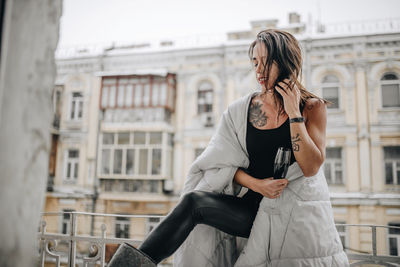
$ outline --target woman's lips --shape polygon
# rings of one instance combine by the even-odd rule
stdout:
[[[264,84],[265,82],[265,78],[258,78],[258,82],[261,84]]]

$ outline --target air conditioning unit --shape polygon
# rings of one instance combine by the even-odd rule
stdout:
[[[172,193],[174,190],[174,184],[173,180],[170,180],[168,179],[163,181],[163,192],[166,193]]]
[[[212,113],[204,113],[202,114],[201,115],[201,121],[203,126],[206,127],[213,127],[214,125],[214,117]]]

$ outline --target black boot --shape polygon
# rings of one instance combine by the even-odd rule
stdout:
[[[108,265],[108,267],[156,267],[157,264],[149,257],[142,252],[131,245],[127,243],[122,243],[119,247],[116,252],[113,256]]]

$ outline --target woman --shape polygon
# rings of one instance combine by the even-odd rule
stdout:
[[[302,63],[300,47],[296,39],[289,33],[277,30],[266,30],[259,33],[249,49],[249,55],[254,67],[257,80],[261,86],[261,92],[252,93],[231,104],[225,112],[215,134],[204,152],[192,165],[184,187],[182,199],[175,208],[148,237],[137,250],[126,245],[119,249],[109,266],[122,266],[127,259],[136,261],[135,266],[153,266],[179,249],[174,258],[176,266],[349,266],[334,225],[328,191],[321,167],[325,155],[326,101],[308,92],[299,81]],[[291,164],[286,179],[273,179],[273,163],[278,147],[286,147],[292,150]],[[249,238],[239,246],[235,237]]]

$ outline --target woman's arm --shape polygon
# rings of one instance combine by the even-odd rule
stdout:
[[[283,190],[288,184],[288,179],[275,179],[271,178],[263,179],[257,179],[249,175],[241,169],[238,169],[235,174],[234,177],[235,182],[256,192],[261,194],[266,197],[271,198],[275,198],[279,197]]]
[[[326,105],[320,99],[309,99],[306,103],[304,114],[307,119],[305,123],[291,123],[290,127],[292,147],[296,160],[301,168],[306,177],[315,175],[323,163],[325,158],[326,126]],[[302,114],[288,114],[290,118],[300,117]]]
[[[322,100],[316,99],[308,99],[305,105],[304,114],[306,118],[306,123],[291,123],[290,126],[291,138],[292,146],[296,160],[301,168],[306,177],[315,175],[323,163],[325,158],[326,126],[326,105]],[[299,109],[300,95],[300,91],[296,86],[292,89],[289,88],[290,81],[285,78],[284,82],[280,82],[276,88],[276,89],[282,96],[284,100],[284,107],[289,118],[302,117]]]

